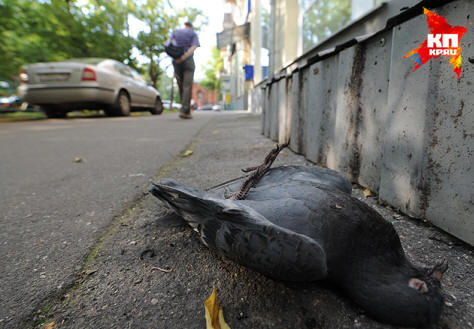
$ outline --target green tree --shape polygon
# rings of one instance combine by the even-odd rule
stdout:
[[[162,72],[159,68],[158,64],[160,60],[160,56],[164,51],[164,44],[172,30],[176,29],[180,20],[186,18],[190,22],[200,21],[201,23],[196,27],[199,31],[200,25],[208,23],[204,20],[200,10],[193,8],[188,8],[177,11],[173,9],[168,1],[152,0],[148,0],[144,3],[133,8],[134,14],[139,20],[145,23],[147,27],[147,31],[141,31],[138,35],[135,45],[143,56],[147,57],[149,61],[149,75],[152,85],[156,88],[159,77]]]
[[[0,35],[2,42],[0,46],[0,54],[2,58],[0,65],[0,78],[10,80],[15,77],[22,65],[35,62],[60,60],[73,57],[105,57],[112,58],[122,61],[130,58],[133,39],[124,33],[127,29],[128,7],[120,1],[110,0],[90,0],[86,2],[69,0],[45,0],[40,2],[33,0],[0,0]]]
[[[141,54],[149,59],[149,70],[148,74],[152,84],[155,88],[157,86],[157,82],[161,72],[157,63],[159,55],[164,51],[163,45],[167,40],[169,31],[175,27],[178,21],[176,16],[170,16],[164,13],[166,12],[165,8],[166,4],[164,1],[145,1],[147,2],[134,8],[134,14],[138,19],[145,23],[149,30],[139,32],[135,44]]]
[[[130,7],[126,5],[121,1],[111,0],[90,0],[87,6],[88,14],[84,15],[86,20],[81,22],[82,26],[87,26],[83,41],[86,45],[86,56],[113,58],[120,61],[126,60],[133,66],[133,62],[131,59],[131,51],[134,41],[128,34],[128,16],[130,12]]]
[[[173,103],[180,103],[180,101],[179,92],[177,92],[177,84],[175,79],[165,74],[163,74],[160,78],[158,85],[158,90],[160,93],[162,99],[171,100],[172,89],[174,86],[173,99]]]
[[[350,0],[318,0],[304,13],[303,24],[303,49],[307,50],[314,46],[325,39],[348,23],[351,17],[352,6]]]
[[[22,65],[30,61],[39,61],[52,58],[53,51],[47,47],[40,33],[41,25],[46,13],[42,10],[42,6],[31,1],[15,0],[5,0],[0,3],[0,37],[2,41],[0,44],[0,55],[2,59],[0,62],[0,78],[10,80],[18,74],[18,71]],[[52,15],[48,17],[51,19]]]
[[[212,50],[212,54],[211,57],[204,68],[205,79],[204,79],[199,83],[207,90],[216,90],[214,89],[220,90],[220,73],[224,66],[223,58],[222,58],[219,50],[215,46]]]

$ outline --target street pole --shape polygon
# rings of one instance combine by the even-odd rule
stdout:
[[[175,79],[174,74],[171,81],[171,88],[170,105],[170,110],[172,110],[173,109],[172,104],[173,106],[174,94],[174,81]]]

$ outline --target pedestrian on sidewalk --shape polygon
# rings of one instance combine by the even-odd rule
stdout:
[[[167,42],[182,48],[184,52],[182,56],[173,60],[174,72],[179,88],[180,97],[182,106],[180,112],[179,117],[183,119],[192,119],[191,110],[191,102],[192,88],[195,66],[193,55],[196,48],[200,46],[199,40],[197,35],[193,28],[192,23],[186,22],[183,27],[172,32]]]

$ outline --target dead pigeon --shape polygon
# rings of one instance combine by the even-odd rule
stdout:
[[[328,280],[340,287],[371,316],[379,321],[402,326],[423,326],[437,323],[443,302],[440,290],[440,279],[447,267],[447,262],[440,263],[429,270],[412,265],[405,255],[398,235],[391,224],[369,206],[350,195],[351,185],[344,177],[329,169],[303,166],[285,166],[269,169],[279,150],[274,157],[267,157],[262,165],[249,169],[255,172],[246,179],[205,191],[193,189],[171,179],[161,179],[151,187],[151,193],[170,207],[189,224],[199,232],[202,242],[211,249],[243,265],[276,279],[291,281],[305,281]]]

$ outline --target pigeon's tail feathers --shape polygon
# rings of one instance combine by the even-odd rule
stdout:
[[[239,212],[241,209],[233,209],[235,205],[231,200],[216,199],[209,197],[204,191],[193,189],[172,179],[162,179],[157,182],[150,188],[150,192],[187,221],[195,229],[197,225],[206,223],[209,227],[213,226],[212,220],[217,216],[226,213],[225,219],[232,222],[233,216],[230,215],[235,211]],[[247,210],[258,214],[250,208]],[[248,216],[249,220],[252,217]]]
[[[240,203],[230,200],[210,198],[205,192],[192,189],[172,180],[159,180],[151,189],[151,193],[169,205],[193,227],[198,231],[204,244],[210,248],[240,263],[274,278],[293,281],[312,281],[324,278],[327,274],[326,256],[324,250],[316,241],[309,237],[289,230],[274,224],[255,210]]]
[[[205,192],[191,188],[172,179],[161,179],[150,188],[150,192],[187,221],[192,227],[196,227],[196,218],[193,214],[204,210],[202,208],[207,206],[202,200]]]

